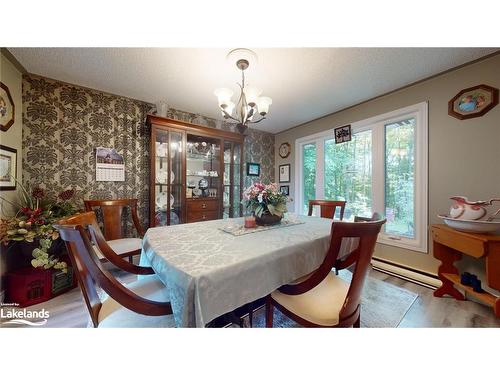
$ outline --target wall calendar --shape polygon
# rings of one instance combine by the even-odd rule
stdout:
[[[125,169],[123,156],[122,156],[113,148],[96,147],[96,181],[125,181]]]

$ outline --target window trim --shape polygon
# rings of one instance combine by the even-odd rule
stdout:
[[[377,242],[420,252],[428,253],[428,120],[428,102],[422,102],[352,123],[351,124],[353,134],[368,130],[372,130],[372,207],[373,211],[385,213],[385,125],[414,116],[416,120],[415,137],[415,231],[416,237],[412,239],[391,235],[381,232]],[[333,137],[333,128],[321,132],[300,138],[295,140],[295,183],[294,206],[295,212],[300,213],[302,204],[303,188],[302,184],[303,170],[302,166],[303,162],[302,145],[316,142],[317,152],[317,170],[323,173],[316,173],[316,183],[317,199],[322,199],[324,195],[324,141]]]

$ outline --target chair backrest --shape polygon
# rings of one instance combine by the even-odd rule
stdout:
[[[59,232],[61,237],[65,242],[71,262],[76,272],[77,279],[79,284],[94,327],[97,327],[98,323],[98,317],[102,304],[99,298],[94,278],[87,265],[90,261],[88,255],[83,258],[82,253],[88,252],[84,238],[89,238],[85,233],[85,237],[78,231],[75,228],[79,227],[84,228],[80,226],[58,225],[54,225]],[[92,245],[90,245],[90,251],[93,253]]]
[[[92,233],[87,233],[91,236],[93,243],[97,245],[100,251],[108,261],[125,271],[136,274],[151,274],[155,272],[152,269],[148,267],[137,266],[125,260],[114,251],[107,243],[101,231],[97,222],[95,211],[89,211],[71,216],[60,220],[58,223],[61,225],[74,225],[72,226],[80,225],[85,228],[90,225],[93,229]]]
[[[151,315],[162,315],[172,312],[170,303],[162,303],[153,301],[149,301],[135,294],[124,286],[112,275],[103,266],[96,254],[88,234],[89,232],[93,235],[95,230],[93,226],[88,224],[87,229],[80,225],[54,225],[65,242],[72,262],[77,271],[77,275],[94,327],[98,326],[98,317],[102,304],[98,296],[96,285],[100,286],[109,296],[123,306],[131,310],[142,314]]]
[[[377,221],[382,219],[382,217],[379,213],[375,212],[372,216],[371,218],[367,217],[357,216],[354,217],[354,222],[362,222]]]
[[[308,216],[312,216],[314,206],[320,206],[320,216],[323,218],[328,218],[333,219],[336,211],[337,207],[340,207],[340,220],[343,220],[344,213],[345,209],[346,201],[341,201],[319,200],[309,200],[308,212]]]
[[[358,238],[359,242],[357,248],[350,253],[346,260],[344,260],[341,268],[347,267],[353,264],[355,265],[349,290],[340,313],[340,321],[347,319],[354,314],[359,307],[362,289],[369,267],[378,235],[386,220],[382,220],[362,222],[344,222],[336,221],[332,223],[330,247],[324,260],[320,267],[315,271],[305,280],[300,283],[287,285],[280,288],[281,291],[287,294],[302,294],[310,290],[322,282],[331,271],[334,266],[338,266],[338,257],[341,247],[342,242],[344,238]]]
[[[85,210],[88,211],[93,211],[95,207],[100,209],[102,213],[103,221],[104,236],[106,240],[114,240],[123,238],[123,232],[121,223],[123,210],[125,207],[129,207],[130,209],[134,225],[140,237],[144,237],[144,230],[139,220],[137,212],[137,199],[120,199],[116,200],[84,200]]]

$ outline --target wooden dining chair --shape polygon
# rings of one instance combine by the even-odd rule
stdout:
[[[341,221],[343,218],[345,209],[346,201],[341,201],[319,200],[309,200],[308,207],[308,216],[312,216],[314,206],[320,206],[320,216],[323,218],[328,218],[332,219],[334,218],[337,207],[341,208],[340,209],[340,213],[339,217]]]
[[[140,254],[142,246],[142,238],[144,235],[144,230],[139,220],[137,212],[137,199],[119,199],[115,200],[84,200],[85,210],[90,211],[99,210],[102,215],[104,237],[112,249],[117,253],[124,257],[128,256],[129,262],[133,263],[133,256]],[[139,238],[124,238],[122,226],[122,214],[124,208],[130,208],[132,219]]]
[[[354,222],[362,222],[377,221],[382,219],[382,216],[378,213],[376,212],[372,214],[372,217],[366,217],[358,216],[354,216]]]
[[[86,229],[80,225],[54,225],[65,242],[87,307],[90,314],[93,327],[106,328],[124,328],[171,327],[175,326],[167,288],[156,275],[146,276],[125,286],[120,283],[111,273],[104,268],[95,251],[95,244],[91,243],[89,235],[96,236],[96,228],[92,225],[88,225]],[[106,299],[100,300],[97,290],[97,286],[101,288],[109,295]]]
[[[368,272],[376,241],[382,226],[386,220],[353,223],[349,222],[332,222],[330,247],[323,262],[317,270],[299,279],[295,283],[282,286],[266,298],[266,327],[273,327],[273,308],[276,307],[285,315],[306,327],[360,327],[361,293]],[[344,238],[359,238],[358,247],[343,259],[338,259],[339,252]],[[346,282],[334,274],[332,267],[340,269],[346,268],[354,265],[354,269],[351,282]]]
[[[114,249],[104,237],[97,222],[95,212],[90,211],[71,216],[60,220],[58,223],[61,225],[80,225],[84,227],[91,225],[94,229],[92,239],[94,244],[96,245],[94,249],[98,258],[99,258],[102,263],[108,261],[117,267],[127,272],[141,275],[154,274],[154,270],[150,267],[137,266],[132,263],[122,259],[130,254],[129,253],[121,254],[118,252],[122,249]]]

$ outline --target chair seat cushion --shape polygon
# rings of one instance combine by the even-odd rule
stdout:
[[[335,275],[332,271],[318,286],[303,294],[299,295],[287,295],[275,290],[271,295],[272,299],[289,311],[298,316],[314,324],[325,326],[331,326],[339,324],[339,314],[343,305],[349,289],[349,284]]]
[[[107,241],[108,244],[115,253],[119,255],[126,254],[133,251],[141,250],[142,246],[142,238],[124,238],[115,240]],[[103,259],[106,257],[102,253],[97,246],[93,246],[94,249],[99,259]]]
[[[175,323],[173,315],[153,316],[139,314],[124,307],[112,298],[108,296],[103,302],[98,316],[99,328],[156,328],[175,327]],[[125,286],[138,295],[149,300],[161,302],[168,302],[169,298],[168,289],[156,275],[150,275],[139,279]]]
[[[108,245],[119,255],[138,250],[141,250],[142,246],[142,238],[124,238],[108,241],[107,240]]]

